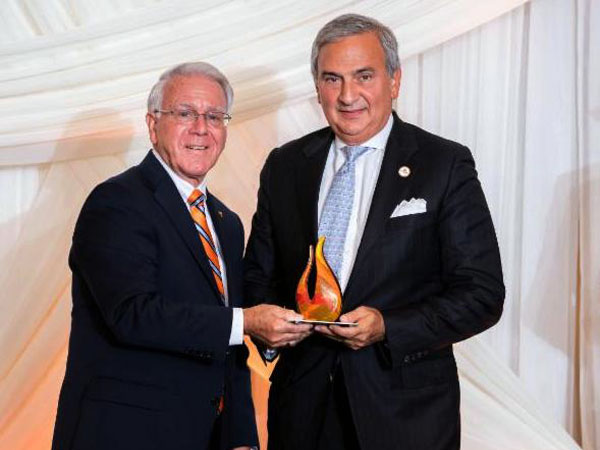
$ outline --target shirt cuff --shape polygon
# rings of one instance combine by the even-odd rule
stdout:
[[[231,332],[229,340],[229,346],[239,345],[243,344],[244,338],[244,333],[243,326],[244,328],[243,309],[241,308],[232,308],[233,312]]]

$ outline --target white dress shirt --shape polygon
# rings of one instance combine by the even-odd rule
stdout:
[[[392,114],[381,131],[365,142],[358,145],[371,148],[355,160],[355,189],[352,209],[343,250],[343,259],[339,279],[340,286],[343,292],[345,291],[353,266],[361,240],[378,178],[384,154],[385,147],[393,125],[393,119]],[[341,149],[348,145],[336,136],[330,147],[320,187],[318,206],[318,220],[320,221],[321,215],[326,198],[336,173],[345,162],[345,157]]]
[[[185,180],[180,177],[169,167],[155,150],[151,151],[165,169],[168,174],[173,181],[187,209],[191,209],[187,200],[194,189],[199,189],[206,197],[206,177],[199,186],[195,187]],[[222,252],[218,237],[215,231],[208,207],[205,210],[208,226],[212,235],[217,251],[221,272],[224,290],[224,296],[225,304],[228,305],[228,296],[226,267],[222,256]],[[233,314],[232,325],[229,342],[230,346],[243,344],[243,312],[242,308],[233,308]]]

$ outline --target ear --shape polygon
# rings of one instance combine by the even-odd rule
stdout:
[[[401,69],[399,68],[400,69],[396,70],[391,78],[391,87],[392,99],[396,99],[398,97],[400,88],[401,78]]]
[[[145,118],[148,129],[150,141],[151,141],[153,145],[156,145],[157,141],[157,134],[156,127],[157,121],[155,116],[149,113],[147,113]]]
[[[321,101],[319,88],[318,83],[315,83],[315,88],[316,90],[318,103],[321,104]]]

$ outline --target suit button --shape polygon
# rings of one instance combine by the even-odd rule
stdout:
[[[404,363],[408,363],[412,360],[411,359],[410,355],[405,355],[404,360],[403,358]]]

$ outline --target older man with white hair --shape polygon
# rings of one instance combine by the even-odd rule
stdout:
[[[207,190],[206,176],[224,150],[234,91],[223,74],[207,63],[184,63],[164,73],[150,92],[146,119],[153,148],[140,164],[98,185],[85,202],[75,228],[69,261],[73,274],[73,310],[67,367],[59,402],[53,444],[53,450],[153,450],[248,449],[258,443],[243,336],[245,331],[277,346],[302,338],[311,327],[298,328],[288,322],[299,315],[279,307],[266,305],[242,311],[242,256],[244,235],[240,218]]]

